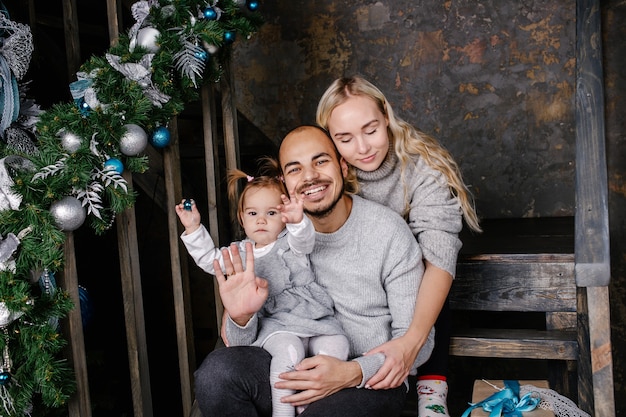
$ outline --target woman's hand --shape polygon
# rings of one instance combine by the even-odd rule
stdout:
[[[368,355],[381,352],[386,356],[384,364],[375,375],[366,382],[367,387],[375,389],[387,389],[399,386],[406,378],[421,350],[428,340],[432,328],[440,312],[451,287],[453,278],[448,272],[435,266],[429,262],[425,261],[425,270],[417,298],[413,318],[409,327],[404,335],[393,340],[387,342],[366,353]]]
[[[295,371],[280,374],[279,378],[283,380],[275,384],[275,388],[299,391],[294,394],[281,398],[282,402],[297,406],[308,404],[328,396],[345,388],[354,387],[361,383],[362,375],[360,365],[353,361],[344,361],[325,355],[319,355],[312,357],[306,358],[297,365]]]
[[[411,369],[419,351],[419,347],[412,341],[406,337],[402,336],[385,343],[367,352],[366,355],[374,354],[379,352],[385,354],[385,361],[377,373],[366,382],[366,387],[374,389],[384,389],[395,388],[401,385],[407,377]]]
[[[254,258],[251,242],[246,242],[246,268],[244,269],[240,254],[236,245],[232,244],[229,251],[227,248],[222,250],[223,259],[226,276],[225,276],[217,259],[214,262],[215,275],[219,286],[219,292],[224,306],[232,320],[240,326],[244,326],[257,311],[262,307],[268,296],[268,284],[266,280],[256,277],[254,269]]]

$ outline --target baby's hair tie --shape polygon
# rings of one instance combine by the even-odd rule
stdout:
[[[254,180],[254,177],[249,175],[247,175],[247,181],[250,182]]]

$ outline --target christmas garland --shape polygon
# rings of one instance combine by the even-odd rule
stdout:
[[[116,214],[134,205],[135,196],[122,175],[123,171],[142,173],[148,169],[148,159],[142,153],[148,145],[165,148],[169,143],[168,121],[182,111],[186,103],[198,99],[198,88],[204,83],[219,81],[231,45],[238,37],[249,38],[262,23],[257,0],[150,0],[136,2],[131,8],[135,23],[102,57],[93,57],[82,65],[75,81],[69,86],[73,101],[42,110],[20,90],[18,82],[26,72],[32,50],[32,38],[28,27],[8,20],[8,12],[0,15],[0,108],[0,331],[0,415],[13,416],[30,415],[39,408],[57,408],[63,406],[75,389],[74,373],[59,355],[66,342],[59,333],[58,323],[74,306],[67,293],[55,285],[54,274],[63,268],[64,232],[75,230],[88,220],[95,233],[101,234],[112,226]]]

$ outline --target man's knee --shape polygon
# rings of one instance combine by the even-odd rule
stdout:
[[[258,368],[260,372],[268,372],[268,368],[270,358],[268,353],[263,349],[255,347],[231,347],[215,350],[208,355],[194,374],[196,390],[206,391],[211,389],[211,387],[217,387],[222,392],[226,386],[239,383],[244,377],[249,376],[253,373],[253,369]]]
[[[254,347],[229,347],[211,352],[206,358],[194,374],[195,380],[195,395],[203,415],[208,416],[218,415],[229,416],[269,416],[271,412],[271,397],[269,383],[269,367],[271,356],[265,350]]]

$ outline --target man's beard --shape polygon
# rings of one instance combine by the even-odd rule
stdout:
[[[308,210],[304,207],[304,212],[311,217],[315,218],[320,219],[324,218],[330,215],[341,199],[344,193],[344,187],[342,182],[342,187],[341,192],[338,193],[335,198],[328,206],[320,208],[313,210]]]

